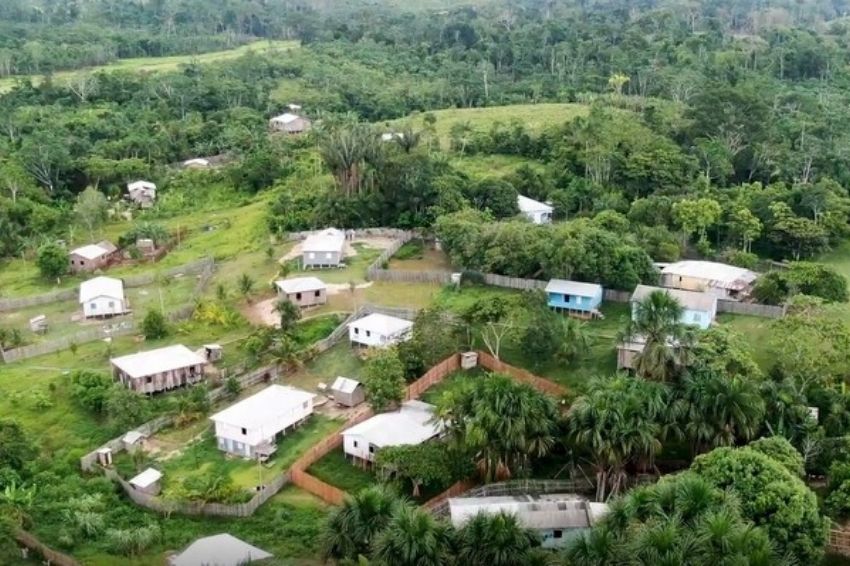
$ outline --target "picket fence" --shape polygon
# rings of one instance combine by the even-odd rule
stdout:
[[[192,275],[202,272],[215,263],[211,257],[206,257],[199,260],[159,272],[141,274],[122,278],[125,287],[132,288],[151,284],[161,277],[169,278],[177,276]],[[0,312],[5,312],[62,301],[75,300],[78,296],[78,288],[71,288],[58,290],[38,295],[19,297],[13,297],[0,299]]]
[[[70,556],[55,550],[44,544],[33,534],[18,528],[13,535],[15,539],[20,545],[33,551],[44,559],[44,564],[60,566],[81,566],[79,562],[74,559]]]
[[[107,323],[99,327],[80,330],[72,335],[8,350],[0,350],[0,357],[7,363],[40,356],[67,349],[74,345],[78,345],[94,341],[134,334],[137,327],[133,318],[114,323]],[[192,316],[195,308],[195,302],[204,291],[214,273],[215,265],[213,259],[207,258],[203,260],[175,268],[164,273],[164,277],[173,277],[179,275],[200,274],[193,291],[190,303],[171,310],[166,316],[172,322],[186,320]],[[135,286],[144,285],[138,281],[147,280],[154,281],[156,277],[152,275],[140,275],[135,280]]]

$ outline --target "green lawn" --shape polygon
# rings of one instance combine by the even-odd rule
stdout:
[[[444,393],[457,390],[486,375],[484,370],[477,368],[473,370],[464,370],[455,372],[448,376],[441,382],[431,387],[422,394],[421,400],[428,403],[437,404]]]
[[[339,428],[339,422],[314,413],[304,425],[280,438],[277,444],[277,450],[270,461],[260,466],[254,461],[227,456],[217,448],[211,425],[201,439],[186,447],[178,456],[156,461],[152,464],[163,472],[163,497],[175,497],[181,481],[194,476],[215,473],[226,474],[230,476],[237,488],[253,491],[262,477],[264,484],[278,475],[320,440]]]
[[[473,177],[480,177],[503,176],[512,173],[521,165],[528,165],[538,170],[542,170],[542,165],[537,161],[520,156],[504,155],[480,155],[476,154],[455,158],[451,160],[451,165],[457,169]]]
[[[389,265],[389,269],[393,270],[410,271],[452,271],[451,262],[444,252],[436,250],[432,246],[419,240],[414,240],[407,243],[399,249],[397,253],[390,259]]]
[[[90,73],[104,71],[108,72],[117,71],[143,72],[148,73],[173,71],[186,64],[204,64],[228,60],[240,57],[249,53],[278,54],[300,47],[297,41],[277,41],[261,40],[229,50],[218,51],[199,54],[158,57],[132,58],[122,59],[100,66],[77,70],[55,72],[52,76],[53,81],[60,84],[76,77]],[[41,75],[11,77],[0,79],[0,93],[10,90],[18,80],[30,79],[37,83],[43,79]]]
[[[356,255],[345,257],[345,266],[337,269],[307,270],[298,269],[296,261],[291,262],[295,268],[289,277],[306,276],[304,275],[316,276],[326,283],[339,284],[346,284],[350,282],[363,283],[366,279],[366,272],[368,268],[380,255],[383,250],[367,246],[361,243],[355,243],[351,246],[356,250]]]
[[[372,471],[352,464],[346,458],[342,449],[338,449],[329,453],[310,467],[307,472],[323,481],[347,492],[354,494],[365,488],[378,483],[378,479]]]
[[[487,131],[495,122],[500,122],[508,126],[513,119],[522,122],[530,131],[539,131],[549,126],[562,124],[570,121],[577,117],[587,115],[589,109],[588,105],[563,103],[545,103],[474,108],[448,109],[429,112],[437,118],[435,125],[436,133],[443,148],[449,148],[451,127],[457,124],[468,123],[474,131]],[[393,121],[391,124],[400,125],[410,122],[415,129],[421,129],[423,125],[421,113],[413,116]]]
[[[307,363],[295,373],[284,377],[283,382],[288,385],[292,385],[310,391],[315,391],[317,386],[320,382],[330,385],[336,377],[342,376],[360,380],[363,363],[349,344],[345,337],[337,344]]]

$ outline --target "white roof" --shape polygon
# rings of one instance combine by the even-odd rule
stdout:
[[[314,394],[289,386],[273,384],[258,393],[239,402],[211,416],[209,420],[247,429],[256,429],[284,414],[288,413],[314,398]]]
[[[302,251],[307,252],[342,252],[345,241],[345,234],[341,231],[334,228],[329,228],[318,233],[312,234],[305,239],[302,245]]]
[[[381,134],[381,141],[391,141],[394,139],[404,139],[404,134],[396,132],[389,132]]]
[[[586,297],[592,297],[602,293],[602,289],[601,285],[597,284],[556,279],[550,280],[545,289],[547,293],[551,292]]]
[[[528,495],[460,498],[449,498],[449,506],[452,524],[456,526],[461,526],[480,513],[493,514],[504,512],[515,515],[524,527],[540,530],[557,529],[578,529],[591,527],[606,511],[607,505],[598,503],[595,509],[585,497],[569,494],[553,494],[536,497]]]
[[[379,414],[344,431],[342,436],[351,435],[363,437],[370,443],[378,447],[406,445],[417,445],[440,434],[443,427],[440,422],[432,422],[435,406],[417,401],[409,401],[404,403],[398,411]]]
[[[641,301],[656,291],[661,291],[673,297],[686,309],[704,312],[711,312],[716,310],[717,297],[709,293],[664,288],[642,285],[638,285],[631,298],[631,302]]]
[[[360,384],[360,382],[356,380],[340,376],[339,375],[333,383],[331,387],[332,390],[341,392],[346,393],[352,393]]]
[[[110,359],[112,364],[133,378],[138,378],[195,365],[202,365],[206,363],[205,358],[192,351],[185,346],[179,344]]]
[[[129,444],[133,444],[146,437],[145,435],[138,431],[134,430],[126,433],[122,438],[122,442]]]
[[[229,534],[219,534],[198,539],[191,544],[180,554],[169,559],[170,566],[240,566],[252,562],[270,558],[274,555],[247,543]]]
[[[185,166],[196,165],[207,166],[210,164],[209,160],[202,158],[195,158],[184,161],[183,164]]]
[[[379,313],[373,313],[349,323],[349,326],[354,326],[362,330],[366,330],[372,332],[385,336],[391,336],[397,333],[406,331],[413,327],[413,322],[411,321]]]
[[[162,476],[162,473],[152,468],[148,468],[128,481],[129,483],[134,486],[141,488],[145,488],[149,487],[160,480]]]
[[[546,204],[524,196],[522,195],[518,195],[518,206],[521,212],[525,213],[544,212],[551,213],[555,210],[553,207]]]
[[[153,183],[148,181],[141,180],[136,181],[127,184],[128,191],[132,191],[142,189],[150,189],[155,190],[157,186]]]
[[[270,120],[277,122],[281,122],[287,124],[294,122],[300,118],[298,115],[290,113],[285,113],[274,117]]]
[[[80,284],[79,299],[79,303],[84,303],[92,299],[99,297],[108,297],[124,301],[123,281],[119,279],[102,276],[87,280]]]
[[[707,280],[712,285],[718,287],[744,289],[758,277],[757,273],[743,268],[721,263],[705,261],[695,261],[687,260],[670,264],[662,268],[662,274],[669,275],[698,278]]]
[[[109,253],[114,250],[107,249],[99,244],[90,244],[74,249],[69,253],[78,255],[86,259],[92,260]]]
[[[282,280],[278,280],[274,283],[280,291],[287,294],[312,291],[326,289],[326,283],[315,277],[300,277]]]

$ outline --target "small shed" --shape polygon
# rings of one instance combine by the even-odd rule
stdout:
[[[140,492],[150,495],[158,495],[161,490],[161,483],[162,473],[152,468],[148,468],[127,482],[135,489]]]
[[[155,184],[151,182],[143,180],[139,180],[127,184],[128,198],[130,200],[143,208],[147,208],[152,207],[156,199],[157,188]]]
[[[269,120],[269,127],[274,131],[283,132],[289,134],[297,134],[311,130],[312,124],[308,118],[289,112],[274,117]]]
[[[551,223],[554,210],[552,206],[535,200],[522,195],[518,195],[517,200],[517,204],[521,214],[527,217],[533,224],[547,224]]]
[[[336,378],[331,387],[331,393],[336,403],[342,405],[349,407],[353,407],[365,401],[365,388],[359,381],[341,376]]]
[[[470,351],[461,353],[461,368],[465,370],[472,369],[478,366],[478,353],[474,351]]]
[[[275,281],[275,285],[277,289],[279,297],[288,301],[300,307],[308,307],[327,303],[327,285],[319,279],[315,277],[299,277]]]
[[[48,330],[48,323],[46,315],[41,314],[34,317],[29,320],[29,326],[32,332],[39,334],[46,334]]]
[[[144,442],[146,438],[144,434],[136,430],[134,430],[126,433],[122,438],[122,444],[125,450],[129,453],[134,453],[144,446]]]
[[[113,461],[112,454],[112,449],[108,447],[102,447],[97,450],[97,460],[100,465],[104,467],[108,467],[112,466]]]
[[[223,352],[223,347],[219,344],[207,344],[203,345],[204,355],[208,362],[214,362],[218,361],[222,358]]]

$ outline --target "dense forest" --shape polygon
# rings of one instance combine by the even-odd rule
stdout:
[[[564,557],[565,564],[676,564],[699,554],[698,564],[716,564],[720,545],[742,564],[817,563],[824,553],[826,518],[850,517],[850,400],[845,385],[850,354],[847,282],[836,266],[819,263],[850,236],[850,2],[817,0],[473,0],[373,0],[0,0],[0,270],[28,272],[45,289],[67,274],[66,246],[94,242],[100,227],[127,229],[117,243],[174,239],[183,260],[223,256],[226,276],[198,301],[192,319],[178,326],[166,320],[161,281],[150,341],[228,331],[228,348],[282,365],[302,363],[294,347],[313,342],[241,318],[270,271],[285,277],[294,266],[275,256],[290,232],[329,227],[417,229],[441,246],[445,268],[463,272],[478,300],[451,294],[439,308],[423,307],[410,340],[384,360],[401,386],[452,353],[476,346],[473,334],[505,332],[508,353],[532,369],[574,371],[592,352],[611,367],[616,319],[591,336],[585,325],[553,314],[540,294],[509,295],[473,285],[485,272],[525,278],[571,278],[623,291],[658,282],[657,263],[697,257],[755,269],[778,267],[757,280],[754,300],[783,307],[779,320],[734,319],[752,335],[745,338],[725,325],[699,332],[683,328],[681,305],[661,294],[636,310],[628,330],[654,337],[649,369],[637,376],[580,374],[562,404],[502,377],[442,398],[437,408],[451,419],[448,443],[464,465],[452,481],[483,469],[488,481],[507,471],[521,477],[550,456],[581,461],[596,476],[599,499],[620,495],[612,516]],[[201,420],[211,408],[206,389],[148,399],[113,386],[111,376],[78,369],[63,372],[44,361],[56,380],[27,397],[13,397],[26,419],[0,421],[0,509],[20,510],[14,526],[28,526],[62,551],[134,558],[176,547],[214,527],[200,519],[144,514],[120,497],[111,480],[79,474],[80,447],[39,449],[37,413],[65,391],[86,424],[117,434],[169,410]],[[327,512],[268,506],[236,528],[302,556],[322,545],[330,558],[388,564],[403,543],[389,526],[420,524],[440,558],[430,563],[497,564],[479,538],[492,524],[455,531],[381,490],[367,491],[335,510],[326,529],[317,527]],[[627,492],[627,483],[652,470],[663,449],[682,475]],[[518,214],[518,194],[552,204],[556,223],[537,227]],[[156,205],[139,210],[123,199],[127,183],[141,178],[157,183]],[[290,109],[312,120],[312,129],[296,136],[270,131],[269,119]],[[167,223],[193,217],[192,233],[222,238],[179,249],[182,228]],[[534,541],[512,528],[527,552],[512,563],[544,563]],[[635,543],[662,539],[672,539],[666,563]],[[158,71],[133,69],[134,60],[186,56]],[[211,475],[191,487],[193,495],[228,491]],[[801,478],[829,476],[821,502]],[[738,538],[707,537],[719,516]],[[237,48],[245,56],[201,62],[200,56]],[[209,158],[215,165],[197,169],[182,165],[192,158]],[[356,305],[358,283],[338,279]],[[207,243],[245,238],[224,252]],[[363,508],[375,505],[379,521],[364,520]],[[491,410],[499,404],[518,408],[513,415]],[[630,308],[616,304],[615,313],[629,318]],[[697,510],[686,495],[703,496]],[[294,333],[300,310],[287,323]]]

